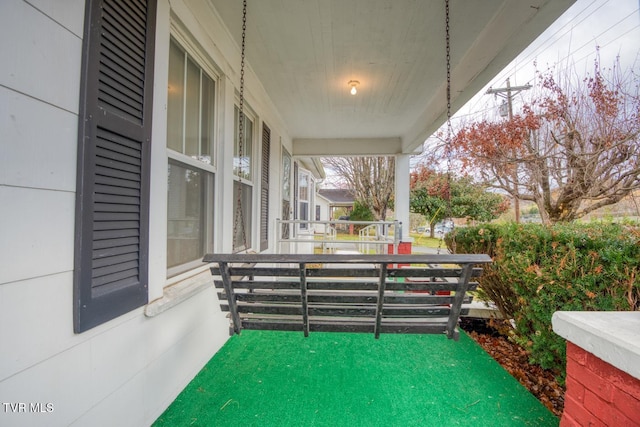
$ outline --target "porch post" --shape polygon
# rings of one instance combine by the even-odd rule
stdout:
[[[396,162],[395,169],[395,218],[402,223],[402,231],[401,241],[410,241],[409,233],[410,223],[409,217],[410,209],[410,204],[409,200],[410,192],[410,168],[409,164],[410,158],[410,154],[399,154],[394,157]]]
[[[220,125],[219,136],[223,142],[219,145],[218,160],[218,173],[215,178],[217,195],[216,200],[216,213],[215,218],[217,222],[216,231],[218,237],[215,238],[215,251],[232,253],[233,247],[233,233],[235,208],[237,201],[233,198],[234,176],[233,170],[235,127],[234,117],[235,99],[235,87],[229,76],[220,80],[220,94],[224,107],[219,109],[218,116]]]

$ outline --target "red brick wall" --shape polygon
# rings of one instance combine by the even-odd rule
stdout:
[[[561,427],[609,426],[614,427],[640,426],[640,380],[629,375],[570,342],[567,342],[567,374],[564,412],[560,423]]]

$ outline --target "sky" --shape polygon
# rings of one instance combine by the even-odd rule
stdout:
[[[488,88],[502,88],[506,86],[506,79],[509,78],[511,86],[525,85],[534,82],[536,66],[541,72],[549,67],[565,67],[573,63],[576,70],[593,70],[593,63],[598,50],[602,66],[612,66],[615,58],[619,56],[622,68],[630,68],[640,75],[640,0],[577,0],[574,4],[513,61],[496,76],[464,106],[452,118],[453,130],[462,123],[476,119],[480,120],[487,115],[496,114],[503,98],[485,94]],[[515,113],[527,92],[522,92],[513,98]],[[331,176],[331,171],[327,169],[328,177],[325,186],[335,185],[336,178]],[[419,158],[415,158],[413,162],[420,162]],[[427,145],[433,141],[427,140]]]
[[[593,64],[598,48],[602,66],[612,66],[617,55],[623,68],[631,68],[640,75],[640,0],[579,0],[542,34],[509,65],[504,69],[482,90],[454,115],[453,121],[465,121],[497,109],[503,98],[485,94],[489,87],[502,88],[506,86],[506,79],[509,78],[511,86],[525,85],[534,81],[535,63],[541,72],[551,66],[566,67],[573,63],[577,70],[593,70]],[[517,95],[514,99],[514,109],[520,100]],[[520,98],[527,94],[520,92]]]

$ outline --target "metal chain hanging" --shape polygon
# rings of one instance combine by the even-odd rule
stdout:
[[[452,158],[451,139],[453,131],[451,121],[451,67],[450,44],[450,17],[449,0],[445,0],[445,17],[446,51],[446,77],[447,81],[446,94],[447,122],[447,126],[445,146],[445,153],[447,161],[447,172],[446,177],[447,187],[446,192],[447,212],[447,216],[438,248],[438,254],[443,243],[447,220],[453,224],[452,205],[452,193],[451,189],[452,177]],[[456,253],[455,231],[452,230],[451,252]]]
[[[244,84],[245,52],[246,23],[247,9],[247,0],[243,0],[242,28],[241,51],[240,80],[239,96],[238,141],[238,186],[236,207],[236,211],[234,221],[233,235],[234,243],[238,232],[238,227],[241,226],[242,240],[245,251],[250,249],[247,239],[243,208],[242,207],[242,192],[244,141]]]

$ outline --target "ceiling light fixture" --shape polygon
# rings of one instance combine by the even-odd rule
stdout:
[[[350,80],[347,84],[351,87],[350,91],[351,95],[356,95],[357,93],[357,88],[355,88],[359,85],[359,81],[355,80]]]

